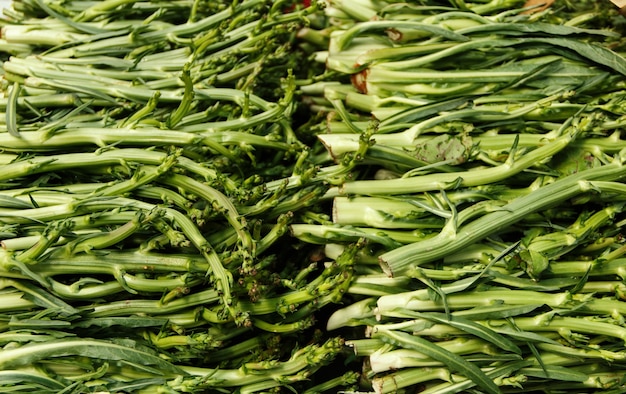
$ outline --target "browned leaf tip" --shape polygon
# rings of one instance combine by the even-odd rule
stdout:
[[[529,0],[525,3],[524,7],[539,6],[525,12],[524,13],[528,14],[545,10],[553,4],[555,0]]]

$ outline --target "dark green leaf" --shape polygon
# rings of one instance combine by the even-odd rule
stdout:
[[[35,384],[38,386],[47,388],[55,392],[66,387],[66,385],[54,379],[37,372],[9,370],[2,370],[0,373],[0,387],[20,383],[20,384],[29,383]]]
[[[68,339],[54,340],[41,343],[32,343],[17,348],[3,349],[0,353],[0,369],[4,369],[33,364],[45,359],[67,356],[82,356],[97,359],[123,361],[140,365],[147,365],[159,370],[161,375],[186,374],[180,368],[165,360],[156,354],[126,346],[106,341],[91,339],[72,338]]]
[[[421,318],[448,325],[469,334],[476,336],[497,346],[504,350],[518,354],[522,354],[521,350],[517,345],[507,338],[499,334],[487,327],[471,320],[456,316],[447,315],[442,313],[432,312],[426,312],[422,313],[416,312],[406,311],[407,316],[413,316],[416,318]]]
[[[492,379],[487,376],[484,372],[475,365],[466,361],[463,357],[449,351],[423,338],[402,332],[391,330],[378,330],[374,335],[383,341],[392,345],[417,351],[433,359],[441,362],[448,366],[450,369],[466,376],[487,393],[496,394],[502,393],[499,388]]]

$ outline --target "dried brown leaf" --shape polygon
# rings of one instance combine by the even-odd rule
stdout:
[[[529,0],[525,3],[524,7],[539,6],[537,7],[525,12],[526,13],[532,13],[542,11],[546,9],[552,5],[555,1],[556,0]]]

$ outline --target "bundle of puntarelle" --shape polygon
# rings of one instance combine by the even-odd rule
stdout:
[[[581,1],[548,8],[515,0],[331,1],[306,7],[306,2],[251,0],[233,2],[108,0],[103,2],[28,0],[16,2],[2,20],[4,115],[0,137],[0,231],[1,237],[0,388],[14,392],[348,392],[432,392],[622,391],[624,374],[623,269],[624,175],[624,77],[626,73],[619,12],[607,2]]]
[[[348,371],[324,380],[311,378],[343,349],[341,338],[316,335],[315,312],[340,298],[351,278],[352,251],[328,267],[308,255],[318,247],[286,240],[287,225],[328,190],[323,180],[347,169],[339,165],[317,174],[306,144],[296,132],[298,107],[296,80],[316,71],[302,66],[306,53],[296,45],[295,32],[311,23],[319,9],[288,1],[81,1],[17,0],[2,19],[3,89],[0,135],[0,366],[0,391],[39,393],[134,392],[256,392],[288,388],[302,392],[351,387],[357,373]]]
[[[312,42],[326,41],[316,56],[328,67],[328,79],[302,88],[310,104],[329,115],[316,125],[318,137],[336,161],[356,152],[361,159],[349,179],[328,190],[326,197],[333,200],[331,221],[291,225],[292,233],[301,239],[325,245],[327,256],[337,256],[356,239],[366,239],[368,246],[357,254],[356,275],[341,309],[332,314],[327,328],[346,334],[357,359],[362,359],[370,389],[378,393],[399,392],[443,393],[466,392],[620,392],[624,390],[625,360],[623,242],[626,160],[623,134],[626,62],[623,56],[622,19],[610,2],[566,2],[543,10],[522,1],[425,2],[363,1],[329,1],[329,28],[302,32]]]

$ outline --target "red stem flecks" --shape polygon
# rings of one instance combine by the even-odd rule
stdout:
[[[301,4],[303,8],[307,8],[310,7],[311,4],[311,0],[303,0],[301,3]],[[296,9],[296,5],[295,4],[290,6],[285,9],[285,13],[292,12]]]

